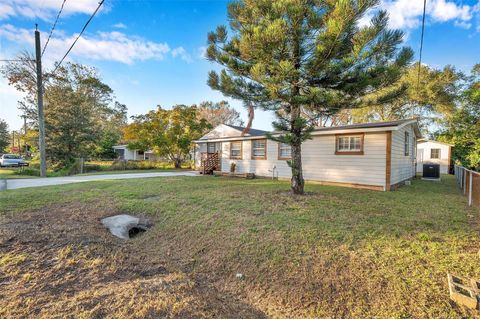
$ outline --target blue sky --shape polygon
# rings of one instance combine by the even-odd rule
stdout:
[[[68,57],[74,61],[94,66],[98,69],[104,81],[114,89],[117,100],[128,105],[129,115],[144,113],[158,105],[169,107],[175,104],[194,104],[206,100],[218,101],[225,98],[218,92],[212,91],[206,84],[208,71],[219,68],[205,60],[202,55],[206,45],[207,33],[220,24],[227,24],[226,13],[227,1],[201,0],[192,1],[182,0],[106,0],[105,5],[89,26],[86,32]],[[480,0],[459,1],[449,0],[428,0],[427,5],[427,21],[425,34],[424,63],[439,68],[451,64],[466,72],[476,63],[480,63]],[[0,0],[0,59],[11,58],[20,50],[33,50],[33,26],[38,22],[43,44],[63,0]],[[44,56],[44,65],[49,67],[64,54],[74,37],[97,6],[98,0],[67,0],[63,13]],[[420,23],[423,0],[385,0],[379,6],[389,12],[391,18],[390,27],[403,29],[406,34],[405,45],[411,46],[418,54],[420,31]],[[19,129],[21,125],[16,101],[21,97],[20,93],[7,86],[5,79],[0,79],[0,118],[6,119],[12,129]],[[257,111],[253,127],[264,129],[271,129],[272,114]],[[246,120],[246,114],[240,102],[230,101],[232,105],[240,111]]]

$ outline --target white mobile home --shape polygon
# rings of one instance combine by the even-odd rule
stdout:
[[[434,141],[428,140],[420,140],[417,145],[417,172],[422,173],[423,171],[423,164],[440,164],[440,174],[446,174],[450,173],[452,149],[453,145],[441,142]]]
[[[415,176],[415,168],[416,142],[421,136],[416,120],[403,120],[399,121],[371,123],[319,128],[314,130],[311,140],[307,140],[302,146],[302,155],[304,180],[324,183],[381,190],[390,190]],[[290,147],[267,139],[265,131],[250,129],[247,134],[241,134],[245,128],[221,124],[196,142],[195,167],[203,172],[206,167],[211,170],[219,170],[226,173],[230,172],[231,164],[235,163],[235,173],[252,173],[258,176],[291,178],[291,170],[287,163],[291,156]]]
[[[159,157],[151,151],[147,151],[133,150],[129,149],[127,145],[116,145],[112,147],[117,155],[118,159],[129,161],[130,160],[161,160],[161,158]]]

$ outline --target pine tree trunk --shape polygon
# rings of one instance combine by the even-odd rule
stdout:
[[[291,183],[291,189],[293,194],[300,195],[304,194],[304,183],[302,166],[301,149],[301,128],[296,127],[295,123],[296,119],[300,117],[300,108],[297,104],[297,106],[292,106],[291,123],[293,139],[291,147],[292,156],[291,165],[292,174]]]
[[[296,145],[292,145],[292,155],[291,168],[292,172],[291,185],[291,189],[293,194],[300,195],[304,194],[304,183],[302,167],[301,150],[301,144]]]

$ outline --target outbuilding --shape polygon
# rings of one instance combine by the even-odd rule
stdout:
[[[422,173],[423,171],[423,164],[440,164],[440,174],[447,174],[451,173],[453,169],[452,156],[452,149],[453,145],[446,143],[430,140],[419,140],[417,146],[417,172]]]

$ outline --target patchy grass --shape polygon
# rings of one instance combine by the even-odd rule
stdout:
[[[2,168],[4,167],[0,168],[0,179],[14,179],[31,178],[35,178],[36,176],[17,175],[16,173],[20,171],[26,169],[24,168]]]
[[[163,172],[187,171],[191,171],[193,169],[177,168],[179,169],[171,168],[166,168],[162,169],[144,169],[126,170],[106,171],[90,172],[82,174],[76,174],[80,176],[87,175],[103,175],[122,174],[129,174],[142,173]]]
[[[88,183],[1,192],[0,198],[0,256],[24,256],[20,263],[8,263],[0,280],[0,316],[29,316],[40,313],[39,317],[70,315],[81,317],[120,317],[128,313],[137,313],[139,317],[207,317],[380,318],[477,318],[478,314],[457,306],[449,301],[445,272],[452,272],[462,276],[480,278],[478,211],[466,207],[466,200],[458,191],[451,176],[445,176],[440,184],[414,180],[414,185],[387,193],[317,185],[307,185],[308,195],[300,197],[290,196],[286,182],[205,177],[170,177]],[[123,242],[112,237],[100,226],[99,219],[116,213],[127,213],[149,217],[154,223],[153,228],[134,240]],[[236,278],[237,273],[243,274],[243,279]]]

